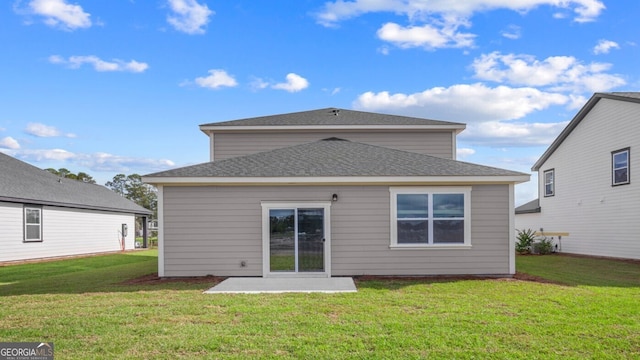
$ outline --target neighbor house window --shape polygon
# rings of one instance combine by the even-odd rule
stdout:
[[[42,241],[42,208],[38,207],[32,207],[28,206],[24,208],[24,242],[38,242]]]
[[[629,161],[630,159],[630,148],[624,149],[612,152],[612,186],[628,184],[630,183]]]
[[[433,247],[470,245],[470,187],[425,188],[421,187],[391,187],[390,191],[391,195],[391,247]]]
[[[555,173],[554,169],[552,169],[544,171],[544,196],[546,197],[553,196],[555,193]]]

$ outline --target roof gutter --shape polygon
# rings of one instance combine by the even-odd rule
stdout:
[[[473,184],[517,184],[529,181],[531,175],[525,174],[515,174],[500,176],[339,176],[333,177],[329,176],[321,177],[158,177],[148,176],[142,177],[142,181],[149,184],[162,185],[203,186],[210,185],[238,186],[297,185],[413,185],[428,184],[432,185]]]
[[[225,132],[238,132],[257,131],[264,132],[273,131],[277,132],[284,131],[311,131],[362,130],[374,130],[389,131],[394,130],[398,131],[407,130],[444,130],[449,131],[453,130],[457,133],[461,132],[466,128],[466,124],[436,125],[430,125],[289,125],[285,126],[281,125],[275,126],[233,126],[199,125],[201,131],[208,135],[212,132],[216,133]]]
[[[143,208],[143,210],[124,209],[98,206],[77,204],[65,203],[51,201],[31,199],[21,198],[14,198],[10,197],[0,196],[0,202],[19,203],[25,204],[42,205],[69,208],[79,209],[94,210],[112,212],[133,214],[138,215],[150,215],[154,212]]]

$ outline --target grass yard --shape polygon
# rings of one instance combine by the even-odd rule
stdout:
[[[424,358],[462,359],[495,358],[520,359],[640,359],[640,263],[633,263],[552,255],[517,257],[518,271],[541,277],[558,283],[545,283],[516,280],[371,280],[358,282],[358,293],[336,294],[204,295],[201,291],[213,285],[214,279],[188,282],[163,281],[125,285],[123,281],[156,272],[157,255],[153,250],[44,263],[0,267],[0,341],[53,341],[57,359],[292,358],[373,358],[377,359]]]

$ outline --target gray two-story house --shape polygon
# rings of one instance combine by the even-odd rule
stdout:
[[[307,276],[388,275],[506,275],[515,273],[514,242],[514,185],[529,180],[528,174],[456,161],[456,137],[466,126],[460,123],[329,108],[310,111],[206,124],[199,127],[210,139],[210,162],[147,175],[142,180],[158,186],[159,228],[159,275],[165,277],[215,275],[222,276]]]

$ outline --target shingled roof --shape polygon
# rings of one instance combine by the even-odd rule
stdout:
[[[523,173],[409,152],[332,138],[270,151],[185,167],[146,175],[144,179],[153,183],[161,183],[164,178],[261,178],[304,177],[308,178],[319,177],[405,177],[484,176],[488,177],[505,176],[513,177],[530,176]]]
[[[518,214],[536,213],[540,213],[541,209],[538,198],[535,199],[530,201],[526,203],[515,208],[515,213]]]
[[[150,211],[100,185],[86,183],[76,180],[61,178],[47,171],[43,170],[4,154],[0,152],[0,201],[47,205],[128,213],[149,215]]]
[[[210,129],[223,129],[227,127],[269,127],[292,126],[310,127],[313,126],[441,126],[464,129],[466,124],[459,123],[411,117],[366,112],[334,108],[323,109],[243,119],[204,124],[200,125],[201,130]]]

